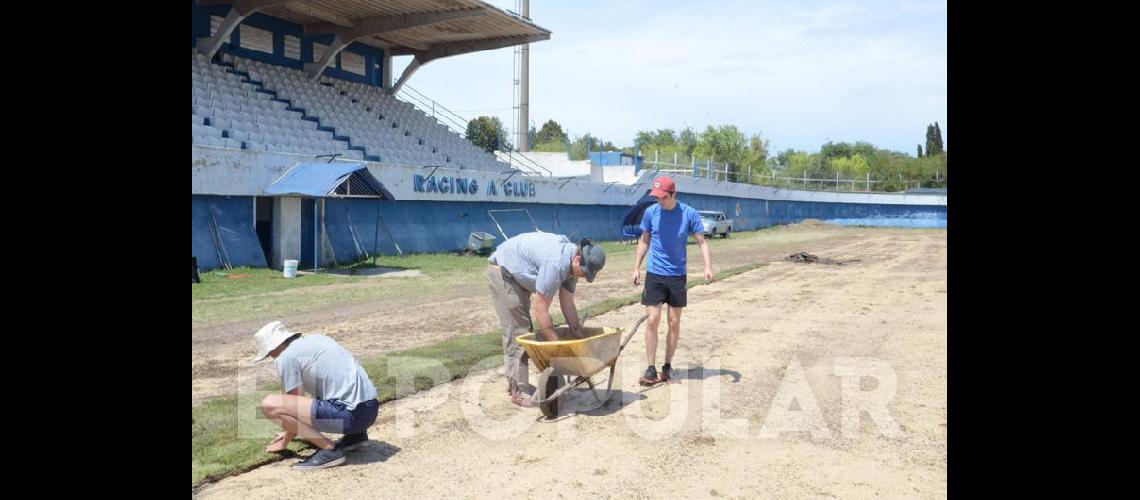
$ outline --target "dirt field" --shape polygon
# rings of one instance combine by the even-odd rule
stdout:
[[[223,498],[332,497],[448,497],[529,496],[649,498],[670,494],[691,497],[946,497],[946,230],[818,228],[790,229],[823,236],[765,247],[763,251],[713,252],[719,269],[735,258],[771,263],[766,267],[690,290],[676,359],[680,383],[644,389],[635,380],[645,366],[644,337],[639,332],[619,359],[615,387],[620,391],[606,407],[551,423],[537,423],[538,409],[517,409],[505,397],[503,377],[491,369],[383,406],[367,447],[349,454],[347,466],[301,474],[288,468],[296,459],[283,461],[204,487],[198,495]],[[448,307],[470,309],[470,314],[410,322],[376,310],[354,315],[351,308],[313,320],[355,352],[381,352],[409,347],[449,336],[443,324],[458,316],[469,317],[471,333],[494,330],[494,318],[481,293],[447,301]],[[645,308],[631,305],[591,320],[591,324],[630,328]],[[220,346],[247,342],[248,328],[207,350],[195,332],[195,374],[199,368],[199,355],[225,363]],[[599,279],[603,288],[621,296],[637,290],[625,283],[630,265],[618,265]],[[786,263],[778,259],[799,249],[836,260],[861,259],[848,266]],[[879,394],[885,411],[859,412],[852,402],[862,394]],[[840,376],[849,364],[874,375],[862,379]],[[841,425],[845,409],[859,416],[853,429]],[[657,365],[663,361],[665,325],[662,321]],[[588,395],[578,392],[569,404],[584,404]],[[195,376],[195,394],[208,392]],[[400,332],[385,340],[369,333]]]
[[[283,319],[290,328],[308,332],[322,332],[335,338],[360,358],[367,358],[465,335],[479,334],[499,329],[490,302],[482,268],[470,284],[443,288],[442,292],[432,297],[355,303],[328,309],[283,317],[264,318],[192,328],[192,404],[210,397],[233,394],[239,364],[249,359],[255,352],[251,336],[260,326],[273,319]],[[767,231],[739,233],[727,239],[718,238],[710,241],[715,271],[750,263],[776,261],[793,252],[802,250],[828,256],[833,245],[859,240],[867,234],[880,233],[889,238],[892,230],[865,230],[822,225],[800,224]],[[632,267],[633,251],[613,256],[593,284],[584,284],[578,295],[579,307],[639,292],[628,281]],[[701,262],[699,252],[695,246],[690,246],[689,272],[699,280]],[[271,293],[282,300],[302,301],[307,288]],[[322,290],[337,287],[345,288],[380,287],[386,284],[378,280],[374,282],[320,286]],[[267,363],[258,367],[258,380],[274,381],[273,366]]]

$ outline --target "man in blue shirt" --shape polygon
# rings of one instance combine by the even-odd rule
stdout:
[[[687,242],[689,235],[693,235],[700,248],[704,265],[703,274],[706,282],[711,282],[713,277],[709,247],[704,237],[704,228],[698,213],[695,209],[677,200],[675,182],[669,177],[660,177],[655,179],[650,195],[659,203],[646,208],[641,223],[641,234],[638,244],[633,279],[634,286],[640,284],[640,267],[648,249],[649,255],[645,284],[641,303],[647,307],[648,319],[645,339],[647,352],[648,368],[639,381],[642,385],[651,385],[672,380],[671,362],[679,340],[681,313],[687,302],[686,280]],[[669,304],[667,340],[665,362],[659,375],[655,368],[658,329],[662,302]]]

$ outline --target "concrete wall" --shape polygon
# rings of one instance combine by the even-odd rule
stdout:
[[[631,185],[639,182],[640,176],[637,172],[637,167],[633,165],[614,165],[610,166],[604,166],[601,168],[602,172],[602,178],[604,183],[615,182],[626,185]]]
[[[275,257],[270,266],[274,268],[282,268],[284,259],[299,260],[301,256],[301,197],[279,197],[274,199],[273,204],[274,216],[272,226],[272,252]]]
[[[570,160],[566,152],[537,152],[531,151],[525,153],[526,157],[545,168],[551,171],[553,176],[558,177],[581,176],[589,175],[590,171],[590,162],[585,160],[577,161]],[[505,163],[509,162],[510,158],[505,152],[499,151],[495,151],[496,158]]]

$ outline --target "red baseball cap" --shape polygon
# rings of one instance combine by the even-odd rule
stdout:
[[[653,180],[653,188],[650,193],[650,196],[657,197],[664,197],[675,192],[676,188],[675,183],[671,177],[665,176],[658,177]]]

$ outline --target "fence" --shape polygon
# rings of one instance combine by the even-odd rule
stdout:
[[[882,178],[872,178],[871,174],[865,174],[864,178],[844,177],[838,171],[834,177],[822,178],[808,177],[806,170],[801,177],[782,176],[777,173],[767,174],[753,173],[751,167],[742,172],[732,169],[731,165],[706,159],[700,159],[677,153],[665,158],[655,149],[652,155],[642,155],[645,169],[653,170],[665,175],[707,178],[712,180],[807,190],[859,192],[902,192],[910,189],[933,188],[942,188],[946,186],[946,179],[937,171],[934,179],[904,179],[900,173],[896,179]]]

